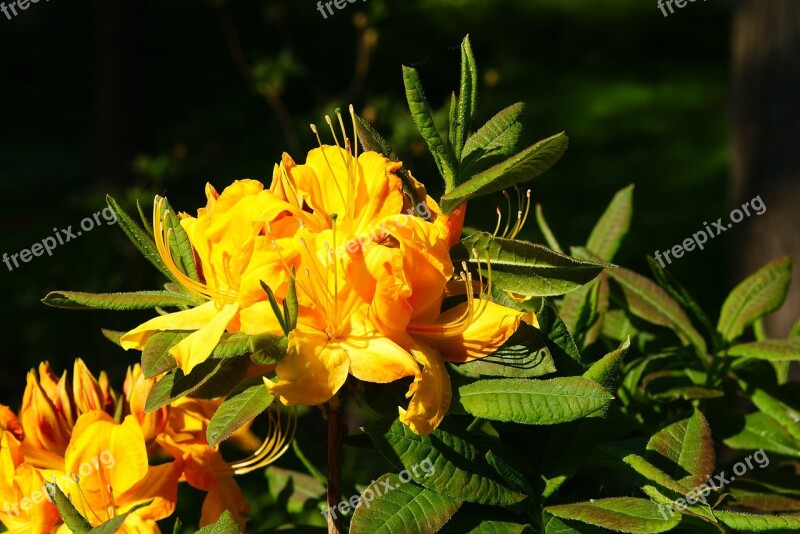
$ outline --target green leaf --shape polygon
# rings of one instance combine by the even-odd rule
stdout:
[[[760,449],[777,454],[800,459],[800,443],[791,436],[786,429],[766,413],[756,412],[745,416],[745,426],[740,432],[724,440],[727,446],[735,449],[751,451]]]
[[[741,344],[732,346],[722,354],[731,357],[736,357],[772,361],[796,361],[800,360],[800,338],[792,338],[787,340],[779,339],[771,339]]]
[[[563,132],[543,140],[500,163],[480,173],[454,188],[448,188],[440,203],[442,209],[445,214],[450,214],[463,203],[471,199],[506,189],[520,183],[526,182],[544,173],[562,157],[568,145],[568,138]]]
[[[469,132],[476,109],[477,97],[477,69],[469,38],[467,35],[461,45],[461,70],[460,91],[457,103],[457,119],[455,124],[451,123],[450,127],[455,129],[455,137],[453,147],[455,160],[460,162],[463,148]]]
[[[117,532],[122,528],[123,524],[129,515],[139,509],[150,505],[153,500],[135,505],[129,509],[123,514],[116,516],[109,520],[93,528],[89,532],[89,534],[113,534]]]
[[[250,349],[252,353],[251,359],[255,362],[264,365],[274,364],[280,361],[286,354],[288,350],[288,337],[271,334],[260,334],[258,335],[250,336]]]
[[[647,479],[672,492],[677,497],[681,497],[687,494],[691,489],[679,483],[667,474],[641,456],[634,453],[630,453],[625,455],[621,458],[623,462],[630,466],[638,473]]]
[[[787,257],[769,263],[743,281],[732,291],[723,304],[717,329],[727,341],[731,341],[739,337],[743,332],[745,328],[756,320],[780,308],[786,297],[791,280],[791,260]]]
[[[647,260],[655,279],[661,287],[665,289],[682,307],[691,312],[703,328],[704,332],[713,342],[712,344],[715,350],[721,345],[721,337],[704,311],[688,291],[670,272],[665,269],[654,259],[650,256],[647,256]]]
[[[617,349],[609,353],[591,366],[583,375],[583,378],[594,381],[611,393],[615,392],[620,375],[620,369],[627,353],[630,347],[630,339],[628,336],[620,345]]]
[[[565,520],[555,517],[545,512],[543,515],[545,518],[544,534],[606,534],[608,530],[588,525],[577,521]]]
[[[146,343],[142,355],[142,370],[145,377],[150,378],[157,376],[175,368],[177,363],[169,351],[193,332],[187,331],[166,331],[153,333]],[[224,332],[217,345],[213,350],[210,358],[218,360],[232,358],[249,354],[253,352],[253,337],[239,333],[232,334]]]
[[[101,332],[104,337],[109,340],[117,346],[121,346],[121,338],[126,332],[122,331],[118,331],[106,329],[101,328]]]
[[[761,532],[780,530],[784,530],[797,531],[800,527],[800,515],[789,516],[757,515],[719,510],[715,510],[714,515],[727,527],[736,531]]]
[[[699,410],[695,410],[692,415],[667,426],[651,437],[647,444],[648,460],[661,469],[668,475],[682,485],[691,488],[697,487],[706,482],[713,472],[715,465],[715,455],[713,442],[709,426],[705,418]]]
[[[734,500],[726,502],[727,506],[742,507],[767,512],[800,512],[800,499],[790,497],[783,495],[778,495],[766,492],[752,491],[736,487],[731,488],[727,488],[727,492],[733,496]]]
[[[461,506],[461,501],[450,498],[411,483],[403,483],[397,474],[385,474],[363,491],[350,523],[349,534],[412,534],[437,532]],[[392,491],[387,490],[384,483],[392,487]]]
[[[659,510],[659,506],[648,500],[629,497],[617,497],[613,498],[601,499],[580,503],[550,506],[545,509],[548,513],[563,519],[574,520],[615,531],[635,534],[658,533],[669,531],[674,528],[680,523],[681,515],[677,513],[675,517],[667,517]]]
[[[520,378],[531,378],[556,372],[556,368],[546,342],[538,331],[526,323],[521,323],[520,328],[495,352],[488,356],[458,365],[459,370],[471,376],[492,376]]]
[[[319,502],[325,500],[326,488],[312,476],[292,470],[278,467],[273,464],[267,468],[266,473],[269,489],[269,494],[276,502],[285,503],[285,508],[291,513],[299,513],[306,510],[314,510]]]
[[[161,307],[194,306],[198,304],[190,297],[167,291],[146,291],[127,293],[112,293],[98,294],[68,291],[55,291],[48,294],[41,302],[53,307],[72,309],[140,310]]]
[[[548,338],[548,345],[554,360],[557,369],[563,374],[574,376],[584,374],[584,368],[581,361],[581,356],[575,341],[555,308],[548,299],[543,299],[541,308],[536,314],[540,330]]]
[[[474,416],[492,420],[538,425],[545,425],[563,423],[585,417],[602,410],[614,397],[595,382],[580,377],[560,377],[546,380],[508,379],[490,379],[482,380],[463,386],[459,390],[460,401],[465,410]]]
[[[490,515],[485,508],[479,508],[469,513],[465,513],[463,508],[449,521],[438,532],[442,534],[524,534],[533,532],[529,525],[515,523],[502,520],[502,515],[498,514]],[[494,515],[501,516],[495,520]]]
[[[652,323],[673,329],[680,337],[693,345],[700,356],[705,357],[707,348],[703,337],[696,331],[688,317],[679,304],[660,287],[651,280],[632,271],[621,268],[607,270],[606,273],[620,285],[626,298],[628,308],[632,314]]]
[[[207,440],[210,447],[215,446],[229,437],[240,428],[267,409],[274,399],[265,386],[263,378],[259,376],[246,380],[234,389],[226,399],[217,409],[210,421],[207,430]]]
[[[187,376],[179,367],[169,372],[160,380],[153,385],[145,404],[145,412],[152,412],[190,394],[197,397],[206,398],[225,396],[244,379],[251,360],[247,357],[235,357],[237,358],[219,359],[211,358],[196,365]]]
[[[284,317],[284,313],[282,309],[279,305],[272,289],[263,280],[260,283],[269,300],[273,313],[286,336],[288,336],[290,331],[287,321],[287,317]]]
[[[485,460],[484,453],[468,440],[446,431],[441,426],[428,436],[421,436],[416,434],[400,421],[383,419],[374,422],[366,427],[366,431],[381,454],[398,470],[406,469],[413,474],[413,468],[424,462],[430,462],[431,466],[425,474],[421,473],[413,481],[431,490],[454,499],[498,506],[508,506],[526,499],[525,495],[508,487]]]
[[[593,229],[588,240],[586,248],[604,261],[611,261],[616,253],[623,239],[628,232],[633,211],[633,184],[617,192],[609,205]]]
[[[214,524],[206,526],[198,530],[195,534],[241,534],[242,531],[236,522],[232,513],[226,510],[220,516],[219,520]]]
[[[435,126],[431,110],[424,93],[419,75],[415,69],[403,65],[403,75],[408,105],[417,128],[425,140],[434,159],[438,169],[445,181],[446,190],[452,189],[455,184],[455,172],[456,166],[452,156],[446,146]]]
[[[288,285],[287,293],[283,303],[284,316],[286,319],[288,330],[291,331],[295,329],[297,324],[299,309],[294,272],[294,267],[292,267]]]
[[[389,144],[366,120],[361,117],[356,115],[356,120],[358,124],[358,129],[357,134],[364,150],[376,152],[395,162],[400,162],[399,156]],[[418,197],[415,187],[410,178],[406,169],[402,167],[397,172],[404,185],[404,192],[411,197],[415,205],[419,205],[421,201]]]
[[[52,503],[54,503],[66,525],[74,534],[84,534],[89,532],[92,528],[90,524],[75,508],[56,483],[52,482],[45,482],[45,488]]]
[[[195,254],[194,249],[185,231],[180,223],[180,219],[165,197],[156,196],[154,201],[157,205],[161,201],[161,209],[159,215],[163,221],[164,229],[168,236],[168,241],[170,249],[170,255],[177,268],[191,279],[199,282],[200,278],[198,274],[195,262]]]
[[[762,412],[767,414],[785,428],[789,435],[800,442],[800,412],[775,397],[760,389],[747,390],[751,400],[756,407]]]
[[[176,283],[179,283],[175,276],[167,268],[156,247],[153,237],[144,231],[118,204],[111,196],[107,196],[106,200],[115,215],[118,225],[144,257],[149,261],[163,274],[169,279]]]
[[[483,170],[511,156],[516,153],[523,126],[519,120],[525,109],[525,103],[516,103],[499,112],[467,139],[463,150],[459,172],[461,178],[471,177],[478,169]]]
[[[486,256],[491,263],[492,281],[495,286],[504,290],[528,296],[536,297],[561,295],[577,288],[595,278],[603,270],[604,265],[589,261],[578,260],[556,252],[544,246],[527,242],[494,237],[486,232],[478,232],[466,238],[451,251],[456,260],[467,260],[472,264],[482,263],[486,273]],[[470,252],[474,249],[478,251],[479,260]]]
[[[541,204],[537,203],[535,207],[535,215],[537,224],[545,239],[549,247],[559,253],[563,253],[563,251],[545,218]]]

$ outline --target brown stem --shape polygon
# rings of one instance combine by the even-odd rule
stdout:
[[[342,534],[342,518],[335,508],[341,501],[341,479],[342,463],[343,441],[346,429],[344,423],[342,405],[339,397],[334,397],[328,404],[328,450],[327,457],[328,463],[327,482],[327,501],[329,513],[327,514],[328,528],[328,534]]]

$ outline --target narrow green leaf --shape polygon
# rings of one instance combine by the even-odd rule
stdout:
[[[376,152],[395,162],[400,162],[399,157],[395,151],[383,137],[364,119],[356,114],[356,119],[358,126],[358,138],[362,145],[362,148],[366,151]],[[401,167],[397,172],[404,185],[404,192],[412,198],[414,205],[418,205],[422,200],[418,198],[416,190],[405,168]]]
[[[286,319],[288,330],[291,331],[296,328],[298,317],[298,302],[294,272],[294,267],[292,267],[288,287],[287,294],[283,302],[284,308],[284,315]]]
[[[403,66],[403,76],[406,92],[407,101],[414,121],[420,133],[425,140],[440,172],[444,179],[446,191],[452,189],[455,184],[455,173],[456,165],[444,142],[434,124],[432,112],[425,96],[419,76],[416,69]]]
[[[654,259],[650,256],[647,256],[648,263],[658,284],[663,288],[684,308],[692,313],[702,328],[708,339],[713,340],[712,345],[716,351],[721,345],[721,337],[704,311],[688,291],[670,272],[665,269]]]
[[[109,206],[115,214],[118,225],[128,237],[134,245],[144,256],[150,262],[163,274],[169,279],[177,283],[179,283],[175,277],[166,266],[158,251],[151,235],[142,230],[139,226],[119,205],[111,196],[107,196],[106,200]]]
[[[460,90],[457,108],[457,119],[455,124],[451,123],[451,128],[455,128],[456,133],[453,145],[455,160],[460,161],[464,145],[475,113],[477,94],[477,69],[469,38],[467,35],[461,45],[461,71]]]
[[[604,269],[605,265],[589,261],[578,260],[556,252],[541,245],[516,240],[497,238],[485,232],[478,232],[466,238],[450,252],[456,260],[465,260],[474,265],[480,262],[485,273],[487,255],[491,264],[493,284],[498,288],[523,295],[535,297],[562,295],[591,281]],[[474,249],[478,251],[479,260],[470,252]]]
[[[800,360],[800,338],[793,338],[789,339],[771,339],[741,344],[732,346],[722,354],[731,357],[736,357],[772,361],[796,361]]]
[[[609,205],[593,229],[588,240],[586,248],[604,261],[611,261],[615,255],[622,241],[629,230],[633,209],[633,185],[630,185],[616,193]]]
[[[180,223],[180,219],[165,197],[156,196],[154,202],[156,203],[161,202],[161,211],[159,215],[162,219],[164,223],[164,228],[169,238],[168,242],[172,259],[177,267],[192,280],[200,281],[196,266],[194,249],[187,234]]]
[[[731,341],[739,337],[743,332],[745,328],[759,318],[775,311],[784,303],[791,280],[791,260],[787,257],[769,263],[737,285],[727,298],[723,304],[717,329],[726,340]]]
[[[567,148],[568,142],[567,136],[563,132],[543,140],[500,163],[480,173],[454,188],[449,189],[441,199],[440,205],[445,214],[450,214],[463,203],[470,199],[506,189],[520,183],[526,182],[544,173],[562,157]]]
[[[488,379],[475,382],[459,388],[460,403],[468,413],[477,417],[493,420],[538,425],[545,425],[563,423],[585,417],[601,410],[612,400],[613,396],[595,382],[580,377],[561,377],[547,380],[507,379]]]
[[[84,534],[89,532],[92,528],[90,524],[75,508],[56,483],[52,482],[45,482],[45,488],[52,503],[54,503],[66,525],[74,534]]]
[[[685,487],[694,488],[699,486],[711,476],[715,466],[715,455],[713,442],[709,426],[705,418],[699,410],[695,410],[692,415],[669,425],[652,436],[647,444],[648,460],[661,469],[673,479]]]
[[[288,326],[287,319],[284,315],[281,307],[279,306],[273,291],[264,281],[261,281],[262,288],[267,295],[273,312],[285,335],[288,336],[290,331]]]
[[[157,332],[149,337],[142,352],[141,362],[143,375],[147,378],[151,378],[157,376],[177,367],[177,363],[174,357],[169,354],[169,350],[189,335],[189,332]]]
[[[548,513],[560,518],[577,521],[619,532],[638,534],[660,533],[668,531],[674,528],[680,523],[681,515],[677,512],[675,517],[669,517],[661,512],[658,505],[648,500],[629,497],[614,497],[616,498],[599,499],[581,503],[550,506],[545,509]]]
[[[609,353],[591,366],[583,375],[583,378],[594,381],[611,393],[615,392],[620,375],[620,369],[627,353],[630,347],[630,339],[628,336],[620,345],[617,349]]]
[[[800,458],[800,442],[792,437],[785,428],[773,418],[763,412],[755,412],[745,416],[745,426],[741,431],[734,435],[724,439],[725,445],[734,449],[750,451],[762,449],[765,451],[794,458]]]
[[[166,291],[148,291],[125,293],[109,293],[101,294],[67,291],[55,291],[49,293],[41,302],[53,307],[72,309],[83,309],[132,310],[152,309],[159,307],[193,306],[197,303],[190,297]]]
[[[89,532],[89,534],[113,534],[117,532],[122,528],[123,524],[129,515],[139,509],[149,506],[153,500],[135,505],[126,511],[124,514],[118,515],[99,525],[93,528]]]
[[[535,215],[537,224],[545,239],[549,247],[555,251],[563,254],[563,251],[551,229],[545,219],[541,205],[538,202],[535,207]]]
[[[557,369],[563,374],[574,376],[584,374],[584,369],[579,350],[571,334],[555,308],[548,299],[543,299],[541,308],[536,314],[540,330],[547,338],[550,351]]]
[[[458,143],[458,129],[457,127],[459,106],[458,97],[455,91],[451,91],[451,101],[449,115],[449,123],[448,140],[450,149],[456,154],[456,158],[458,161],[458,156],[456,153],[455,148]]]
[[[292,470],[278,467],[273,464],[266,471],[266,476],[269,488],[269,496],[276,502],[286,503],[286,510],[290,513],[299,513],[315,509],[320,502],[324,500],[326,492],[325,486],[307,474]]]
[[[121,337],[127,332],[105,329],[101,329],[102,335],[116,345],[121,347]]]
[[[795,531],[800,530],[800,516],[796,515],[789,516],[789,515],[780,516],[770,515],[757,515],[719,510],[715,510],[714,514],[725,526],[735,531],[762,532],[781,530],[788,531]]]
[[[233,515],[230,511],[226,510],[221,515],[218,521],[214,524],[206,526],[198,530],[195,534],[241,534],[242,531],[236,522]]]
[[[750,398],[753,403],[761,412],[765,413],[777,421],[788,433],[791,436],[800,443],[800,412],[777,398],[760,389],[755,388],[748,391]]]
[[[525,495],[509,487],[494,471],[485,460],[484,453],[468,440],[446,431],[441,426],[428,436],[417,435],[397,419],[392,420],[382,419],[368,425],[366,431],[381,454],[398,470],[407,469],[413,476],[414,466],[419,471],[413,481],[440,494],[459,500],[498,506],[509,506],[525,499]],[[418,469],[425,462],[431,462],[427,470]]]
[[[606,270],[607,274],[619,284],[626,298],[628,307],[631,313],[652,323],[673,329],[680,337],[693,345],[700,356],[704,357],[707,351],[705,340],[696,330],[680,305],[661,288],[651,280],[632,271],[620,267],[616,269]]]
[[[350,523],[349,534],[412,534],[437,532],[461,506],[461,501],[453,499],[412,483],[403,483],[397,474],[385,474],[363,491]],[[389,492],[386,485],[394,489]]]
[[[218,408],[210,420],[207,430],[207,439],[209,446],[213,447],[230,436],[240,428],[268,408],[274,399],[265,386],[261,376],[248,379],[238,386]]]

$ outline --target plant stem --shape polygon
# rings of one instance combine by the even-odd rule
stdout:
[[[328,534],[342,534],[342,517],[333,509],[341,502],[341,481],[343,441],[345,432],[345,427],[342,415],[343,406],[338,396],[329,401],[327,418],[328,428],[328,449],[327,458],[328,462],[327,483],[327,503],[329,512],[327,516],[328,526]]]

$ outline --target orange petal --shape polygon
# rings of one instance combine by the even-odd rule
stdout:
[[[428,435],[439,425],[446,414],[450,404],[452,396],[450,380],[445,366],[437,350],[419,341],[412,348],[413,357],[423,366],[421,370],[410,387],[407,396],[412,396],[407,410],[400,408],[400,420],[414,432],[420,435]]]
[[[425,339],[440,352],[443,358],[448,361],[463,362],[481,358],[493,353],[518,329],[523,314],[519,312],[492,302],[474,300],[473,305],[473,311],[477,314],[479,308],[484,307],[482,313],[478,314],[460,335],[438,335],[430,332],[424,333],[420,331],[413,334]],[[444,327],[464,314],[469,304],[465,302],[448,310],[442,314],[436,324]]]

